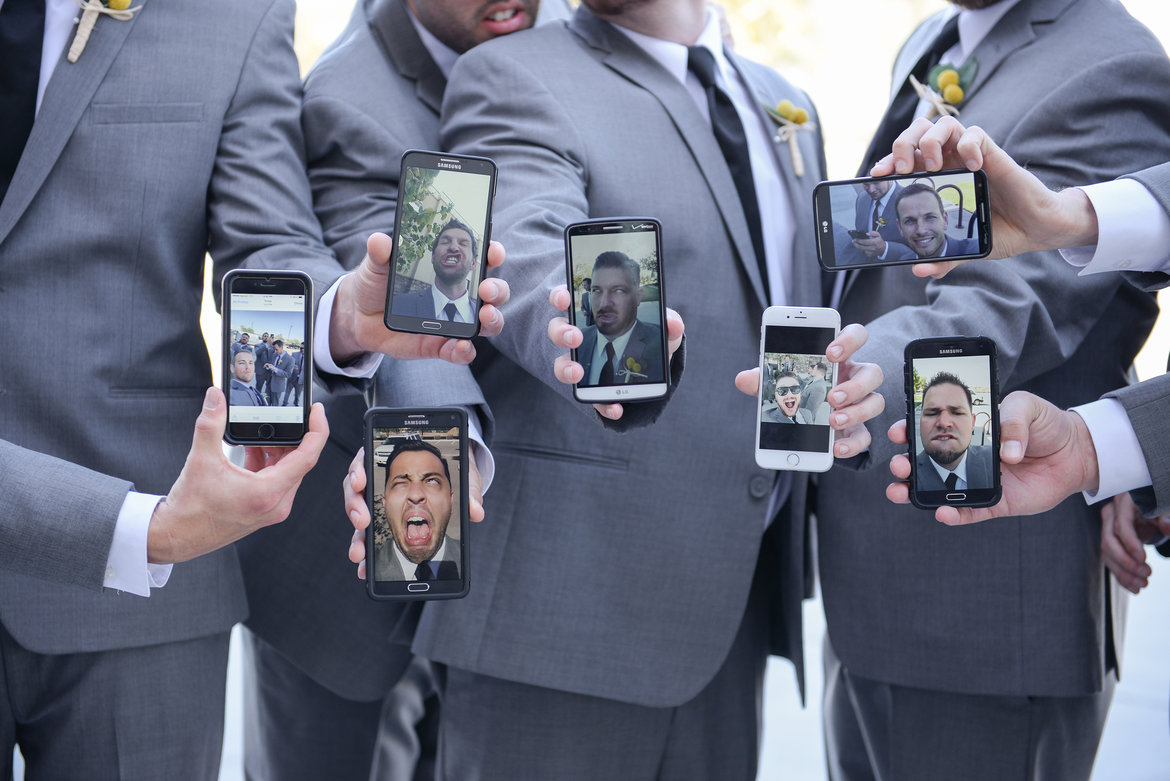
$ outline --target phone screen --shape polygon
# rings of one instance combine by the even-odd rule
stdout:
[[[485,271],[487,246],[490,241],[490,218],[496,168],[489,159],[410,151],[403,156],[393,253],[393,273],[388,290],[385,323],[394,330],[471,338],[478,332],[478,285]]]
[[[583,331],[583,342],[572,354],[585,371],[575,390],[577,400],[590,402],[631,401],[661,397],[668,389],[665,305],[662,275],[660,223],[652,219],[596,220],[572,224],[566,230],[568,286],[574,295],[569,320]]]
[[[828,361],[825,352],[836,335],[836,329],[824,327],[800,327],[765,325],[764,330],[764,345],[761,375],[758,450],[798,451],[821,453],[829,453],[831,438],[827,392],[834,385],[836,366]]]
[[[997,387],[994,364],[994,344],[986,338],[942,340],[919,340],[908,347],[908,438],[912,444],[912,497],[917,506],[934,507],[946,504],[961,506],[984,506],[995,503],[999,498],[998,419]]]
[[[987,255],[991,248],[986,178],[982,171],[949,171],[931,174],[924,173],[876,179],[869,178],[819,183],[814,192],[814,204],[817,223],[818,255],[822,266],[831,271],[863,266],[903,264],[941,258],[975,258]]]
[[[467,593],[467,561],[465,543],[467,534],[468,502],[466,418],[461,410],[392,410],[374,407],[367,415],[367,494],[372,520],[367,539],[367,573],[369,594],[376,598],[418,598],[459,597]]]
[[[233,272],[225,278],[224,388],[229,400],[227,439],[231,442],[241,444],[258,442],[280,444],[300,441],[306,427],[311,395],[311,316],[308,307],[308,279],[298,272]]]

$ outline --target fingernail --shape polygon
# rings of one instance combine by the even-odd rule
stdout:
[[[351,521],[357,521],[359,517],[359,513],[355,510],[350,510],[349,515]]]
[[[213,388],[209,388],[206,392],[203,407],[206,410],[212,411],[218,408],[219,404],[219,397]]]
[[[846,398],[846,394],[842,391],[835,391],[831,393],[832,400],[838,404],[844,402]]]
[[[847,421],[847,415],[841,413],[834,415],[834,422],[839,426],[844,425]]]
[[[833,359],[837,359],[841,356],[843,352],[843,347],[836,345],[829,347],[827,353],[827,357]]]
[[[1004,458],[1017,460],[1023,456],[1022,446],[1019,441],[1009,440],[1004,442],[1001,453]]]

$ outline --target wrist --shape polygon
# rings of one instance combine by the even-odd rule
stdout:
[[[1073,440],[1072,444],[1074,457],[1078,459],[1080,467],[1081,483],[1077,490],[1083,492],[1096,492],[1100,485],[1100,475],[1097,451],[1088,427],[1079,414],[1067,410],[1064,414],[1070,417],[1073,428]]]
[[[173,554],[173,541],[170,531],[170,509],[167,504],[167,500],[165,496],[157,503],[148,526],[147,535],[147,562],[153,564],[167,564],[172,563],[176,560]]]
[[[331,357],[335,364],[343,366],[353,361],[365,352],[356,338],[355,318],[357,313],[352,304],[354,297],[353,287],[355,283],[353,274],[347,274],[339,283],[330,314],[329,348]]]
[[[1062,229],[1052,236],[1048,246],[1052,249],[1060,249],[1070,247],[1090,246],[1097,244],[1099,232],[1097,214],[1087,194],[1081,188],[1071,187],[1056,193],[1056,197],[1063,222]]]

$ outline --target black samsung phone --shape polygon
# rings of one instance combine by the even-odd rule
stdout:
[[[402,157],[391,263],[384,320],[388,329],[469,339],[478,333],[478,288],[486,269],[486,254],[491,235],[491,214],[496,178],[496,165],[487,158],[408,150]]]
[[[312,375],[312,283],[308,275],[298,271],[270,271],[234,270],[224,276],[222,300],[223,344],[222,387],[229,404],[228,422],[224,437],[229,443],[241,445],[293,445],[300,442],[307,428],[311,405]]]
[[[367,593],[374,599],[428,599],[459,598],[468,594],[468,424],[465,412],[458,408],[400,409],[373,407],[365,414],[366,499],[372,521],[367,531],[366,558]]]
[[[907,401],[907,436],[911,461],[910,497],[913,504],[921,508],[933,508],[945,505],[975,507],[993,506],[1001,499],[999,447],[999,395],[996,365],[996,344],[987,337],[943,337],[914,340],[905,349],[905,389]]]
[[[573,295],[568,320],[582,330],[585,340],[571,355],[586,370],[582,380],[573,387],[576,400],[589,403],[631,402],[659,398],[667,393],[669,382],[665,292],[663,286],[661,224],[653,218],[619,218],[584,221],[568,225],[565,230],[567,286]]]
[[[813,190],[818,258],[823,268],[833,271],[862,267],[894,265],[942,259],[967,259],[985,257],[992,249],[987,179],[982,171],[951,170],[942,172],[821,182]]]

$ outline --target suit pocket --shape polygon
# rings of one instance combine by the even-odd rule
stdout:
[[[504,454],[518,457],[582,465],[625,472],[628,468],[629,463],[627,459],[621,459],[590,453],[572,452],[536,446],[496,441],[491,447],[492,452],[498,454]]]
[[[93,124],[142,124],[199,122],[203,119],[204,103],[154,103],[128,104],[96,103],[91,106]]]

